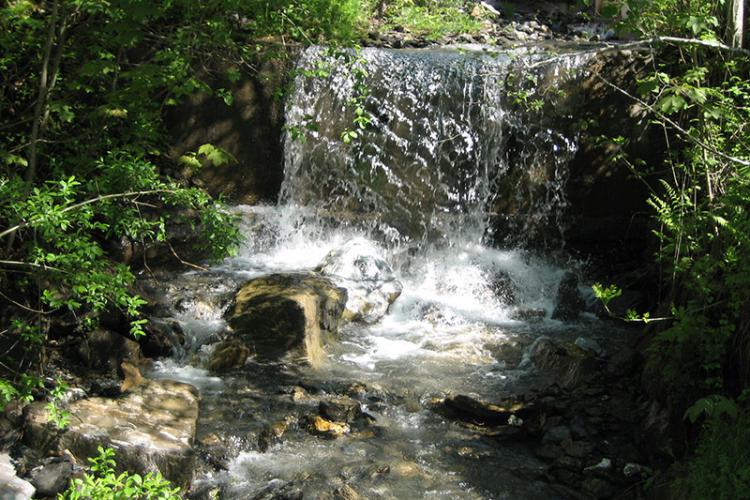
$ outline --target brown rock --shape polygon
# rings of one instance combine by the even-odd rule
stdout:
[[[350,429],[346,423],[334,422],[329,421],[319,416],[315,416],[311,424],[310,429],[313,433],[333,438],[337,438],[349,433]]]
[[[238,340],[229,340],[222,343],[215,347],[211,355],[208,365],[209,370],[216,372],[221,372],[243,367],[250,354],[250,349],[242,342]]]
[[[323,347],[327,341],[335,335],[347,300],[346,290],[337,287],[329,280],[311,273],[291,274],[276,274],[251,280],[240,289],[227,316],[229,324],[241,338],[254,346],[259,357],[277,359],[293,352],[304,357],[313,365],[319,364],[325,357]]]
[[[319,405],[319,411],[320,415],[329,420],[333,421],[351,423],[362,415],[360,403],[348,397],[341,397],[327,401],[321,401]]]

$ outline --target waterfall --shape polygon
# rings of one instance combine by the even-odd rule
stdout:
[[[286,119],[289,128],[311,126],[302,137],[288,133],[285,140],[285,176],[281,199],[282,205],[310,207],[322,218],[335,217],[338,223],[354,225],[387,242],[417,244],[463,240],[480,242],[497,228],[494,220],[511,217],[524,223],[507,226],[498,239],[527,244],[529,233],[551,230],[557,238],[564,232],[566,165],[577,149],[576,130],[572,130],[564,110],[548,109],[541,115],[532,108],[577,74],[588,58],[580,52],[543,65],[544,54],[447,49],[411,50],[363,49],[361,55],[369,93],[364,106],[372,121],[358,139],[347,145],[339,136],[352,125],[354,115],[349,102],[353,95],[355,79],[347,67],[321,48],[309,48],[301,55],[293,92],[288,96]],[[493,213],[498,205],[514,207],[515,213]],[[308,76],[314,69],[323,65],[328,76]]]
[[[578,147],[577,104],[566,89],[577,84],[586,69],[590,53],[554,54],[544,51],[437,48],[421,50],[362,49],[360,74],[369,90],[362,104],[371,121],[354,141],[345,144],[340,135],[353,126],[356,76],[337,56],[315,46],[301,53],[293,88],[286,97],[285,178],[277,206],[236,206],[247,241],[238,256],[204,272],[187,272],[172,288],[182,296],[177,317],[192,348],[181,361],[158,362],[151,376],[179,378],[199,386],[203,394],[200,434],[226,436],[234,451],[226,471],[204,474],[198,483],[221,488],[227,498],[261,498],[265,492],[297,485],[312,497],[339,487],[342,475],[368,498],[558,498],[556,492],[515,472],[519,465],[539,471],[539,461],[525,450],[497,442],[489,446],[473,430],[450,426],[429,407],[444,394],[473,394],[490,400],[533,387],[533,372],[522,362],[524,351],[543,335],[572,344],[576,337],[617,339],[611,329],[584,315],[578,326],[551,319],[555,295],[565,270],[549,261],[547,248],[560,248],[566,229],[568,166]],[[335,340],[324,346],[327,360],[316,368],[291,360],[269,363],[252,357],[245,366],[221,377],[201,368],[225,331],[223,309],[246,280],[273,273],[322,272],[332,280],[349,291],[377,274],[402,293],[372,321],[343,321]],[[328,442],[308,433],[304,425],[322,398],[351,393],[350,388],[367,387],[362,409],[373,418],[374,430]],[[467,466],[460,452],[469,446],[481,451],[483,467]],[[283,440],[257,443],[281,422],[290,427]],[[351,254],[351,261],[328,263],[330,256]],[[422,470],[424,474],[398,476],[398,470]]]

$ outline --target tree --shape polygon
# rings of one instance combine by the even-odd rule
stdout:
[[[744,20],[745,16],[744,9],[744,0],[730,0],[728,3],[728,8],[727,37],[729,42],[732,47],[743,47],[744,27]]]

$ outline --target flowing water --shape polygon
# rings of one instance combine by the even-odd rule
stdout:
[[[320,65],[337,57],[315,47],[304,52],[298,65],[304,69],[326,68],[325,77],[297,76],[295,92],[287,98],[287,123],[304,128],[315,117],[303,141],[286,137],[285,180],[278,206],[236,206],[247,241],[239,255],[205,272],[190,272],[175,278],[167,289],[187,338],[183,354],[157,364],[152,375],[193,382],[203,392],[199,439],[215,434],[229,446],[226,456],[214,457],[226,470],[197,471],[196,491],[220,491],[224,498],[249,498],[275,491],[279,496],[296,489],[315,499],[348,483],[365,498],[557,498],[541,476],[543,465],[521,444],[499,443],[467,427],[453,423],[431,409],[431,401],[447,394],[472,394],[490,400],[534,387],[537,377],[524,360],[524,350],[541,335],[572,341],[582,335],[607,345],[610,335],[591,314],[570,325],[550,319],[557,288],[566,268],[575,267],[562,253],[529,249],[541,240],[559,249],[564,235],[566,165],[576,150],[577,139],[562,108],[551,118],[517,105],[524,95],[510,90],[520,77],[541,88],[541,79],[563,87],[584,72],[589,56],[584,50],[557,57],[553,63],[540,64],[550,53],[491,53],[478,48],[410,50],[364,49],[360,63],[367,71],[369,94],[364,104],[373,121],[358,140],[346,145],[339,138],[354,117],[348,104],[357,80],[345,67]],[[261,362],[252,358],[244,368],[218,377],[203,367],[214,345],[225,333],[223,314],[233,293],[245,280],[274,272],[311,271],[331,252],[344,247],[387,262],[404,290],[382,319],[372,323],[345,323],[335,344],[327,346],[328,361],[314,368],[296,360]],[[369,427],[332,441],[312,435],[298,422],[317,412],[317,400],[325,394],[356,394],[374,421]],[[521,199],[525,212],[521,222],[497,226],[493,208],[501,197]],[[284,420],[289,428],[280,442],[262,443],[264,428]]]

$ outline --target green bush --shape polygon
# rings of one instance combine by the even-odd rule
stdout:
[[[733,415],[722,412],[717,412],[709,416],[705,424],[695,453],[687,465],[687,474],[675,484],[678,497],[699,500],[710,498],[718,500],[731,500],[750,497],[750,413],[746,408]]]
[[[398,0],[387,3],[386,26],[391,28],[400,27],[410,32],[424,36],[429,39],[436,40],[446,35],[477,32],[481,27],[480,21],[472,17],[464,1],[456,0]]]
[[[80,479],[74,479],[68,489],[57,497],[61,500],[177,500],[181,498],[179,487],[175,487],[158,473],[149,473],[143,476],[126,472],[116,473],[115,451],[109,448],[98,447],[98,457],[89,458],[90,466],[90,472]]]

